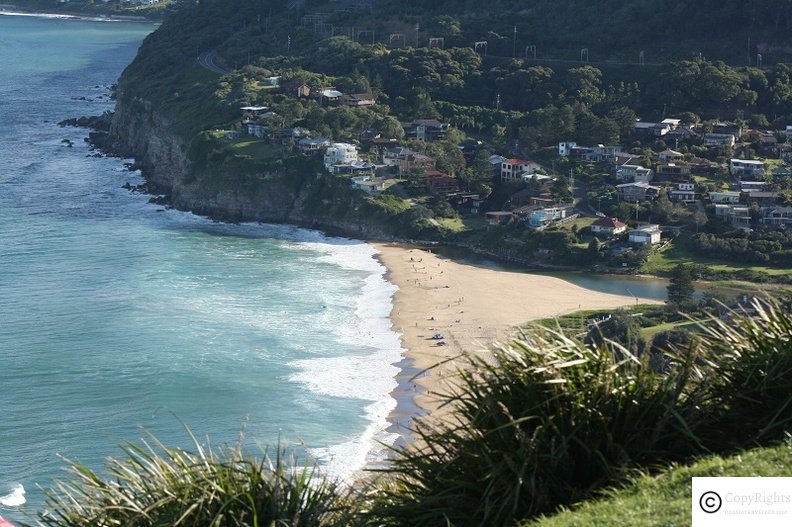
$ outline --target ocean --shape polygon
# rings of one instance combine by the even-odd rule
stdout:
[[[122,185],[143,183],[140,174],[126,170],[122,159],[95,156],[84,141],[87,130],[58,127],[60,119],[99,114],[114,107],[108,91],[153,25],[0,15],[0,515],[12,520],[43,507],[43,490],[64,476],[62,456],[101,470],[105,457],[119,454],[118,443],[139,440],[147,429],[167,445],[190,447],[184,425],[214,445],[235,443],[244,425],[250,453],[278,444],[305,445],[301,460],[317,460],[331,475],[346,479],[365,464],[385,455],[379,441],[393,441],[386,418],[397,403],[391,398],[402,350],[388,318],[394,290],[370,245],[287,226],[225,224],[148,203],[149,196],[128,191]]]

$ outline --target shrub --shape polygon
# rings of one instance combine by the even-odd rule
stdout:
[[[596,488],[619,480],[628,468],[683,458],[701,449],[696,436],[696,423],[705,423],[701,416],[702,386],[694,381],[694,354],[674,364],[667,375],[656,374],[646,360],[641,360],[619,345],[608,341],[590,347],[552,331],[540,328],[496,352],[492,360],[471,357],[469,367],[460,373],[458,390],[445,403],[455,406],[454,422],[418,428],[420,448],[402,450],[389,471],[392,478],[374,509],[385,525],[508,525],[519,519],[580,500]]]
[[[152,435],[150,441],[143,441],[142,445],[128,444],[122,447],[124,457],[107,459],[105,474],[99,474],[74,462],[69,463],[70,480],[56,482],[55,488],[47,492],[47,506],[52,512],[39,514],[39,526],[76,527],[118,526],[139,527],[171,526],[210,527],[251,527],[255,526],[326,527],[351,525],[352,508],[337,485],[307,468],[297,469],[287,462],[289,457],[285,449],[279,447],[274,460],[265,453],[262,460],[244,458],[239,443],[235,448],[215,450],[203,447],[195,441],[195,452],[164,447]]]

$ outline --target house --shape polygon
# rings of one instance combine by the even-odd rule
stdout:
[[[670,124],[662,122],[660,123],[639,121],[634,124],[634,131],[636,135],[644,137],[645,139],[662,137],[669,133],[672,129]]]
[[[555,222],[566,219],[572,215],[574,207],[570,206],[560,206],[558,207],[550,207],[537,210],[530,213],[528,219],[528,227],[535,229],[542,229]]]
[[[615,175],[617,180],[627,182],[642,182],[649,183],[653,178],[653,170],[638,165],[630,164],[623,164],[616,167]]]
[[[623,223],[616,218],[609,218],[600,218],[591,225],[591,232],[597,235],[602,235],[608,237],[613,237],[626,231],[627,229],[627,225]]]
[[[763,216],[761,220],[765,225],[776,228],[784,226],[792,226],[792,207],[785,206],[787,207],[777,207],[765,209]]]
[[[367,175],[365,176],[353,176],[351,179],[351,185],[353,189],[361,190],[370,195],[379,195],[384,189],[384,181],[378,178],[373,178]]]
[[[571,155],[573,149],[577,147],[577,142],[558,142],[558,155],[562,157],[567,157]]]
[[[685,155],[680,152],[669,149],[666,149],[658,154],[658,159],[662,162],[671,163],[683,160],[684,156]]]
[[[436,161],[434,158],[421,154],[413,152],[409,152],[396,160],[396,165],[400,176],[405,176],[413,169],[416,167],[425,171],[435,170],[436,166]]]
[[[618,157],[626,155],[621,149],[621,146],[607,146],[600,144],[598,146],[585,148],[580,157],[584,162],[608,162],[612,161]]]
[[[335,103],[339,102],[341,98],[344,94],[333,87],[329,87],[327,88],[323,88],[318,94],[320,99],[329,103]]]
[[[540,166],[530,161],[512,158],[513,159],[504,159],[500,166],[500,175],[501,181],[507,182],[521,179],[525,179],[524,175],[528,175],[528,180],[535,171]]]
[[[466,216],[477,215],[481,206],[482,202],[481,196],[479,194],[458,192],[446,195],[447,200],[457,211]]]
[[[740,202],[741,193],[736,191],[722,191],[720,192],[710,192],[709,197],[710,201],[714,204],[736,204]]]
[[[412,122],[403,124],[405,135],[408,139],[413,139],[427,141],[433,141],[443,139],[450,128],[450,124],[441,122],[435,119],[420,119]]]
[[[347,143],[332,143],[325,151],[323,162],[325,167],[329,170],[334,165],[347,165],[358,159],[357,150],[355,146]]]
[[[767,207],[774,206],[779,200],[781,196],[778,192],[758,191],[752,191],[748,192],[743,192],[741,198],[747,205],[756,204],[761,207]]]
[[[677,183],[672,189],[668,191],[668,196],[671,201],[680,201],[686,203],[695,203],[697,200],[695,193],[695,183]]]
[[[340,162],[327,167],[330,172],[334,174],[348,174],[373,173],[377,165],[358,159],[346,163]]]
[[[746,229],[750,229],[750,225],[751,219],[749,207],[743,205],[723,204],[715,204],[715,217],[722,221],[730,224],[733,228]]]
[[[504,211],[491,211],[485,213],[485,219],[489,225],[505,225],[510,223],[514,220],[515,216],[512,212]]]
[[[673,163],[659,163],[655,165],[654,174],[654,180],[659,181],[666,181],[689,182],[691,178],[691,169],[690,165]]]
[[[734,134],[722,133],[704,133],[703,143],[705,147],[719,147],[721,146],[734,147],[736,140]]]
[[[456,178],[445,173],[435,170],[428,170],[425,172],[426,184],[431,194],[446,194],[456,192],[460,189]]]
[[[682,121],[680,119],[670,118],[665,118],[667,119],[663,119],[660,123],[661,124],[669,126],[670,130],[674,130],[680,126]]]
[[[243,119],[249,119],[253,118],[255,119],[261,117],[265,113],[269,111],[269,108],[266,106],[245,106],[240,108],[243,114]]]
[[[332,144],[331,141],[321,136],[315,137],[305,137],[299,140],[297,145],[300,150],[305,153],[312,153],[317,152],[326,148]]]
[[[310,131],[306,129],[297,127],[291,127],[289,128],[283,128],[277,132],[277,137],[283,141],[296,140],[307,137],[311,135]]]
[[[730,134],[736,138],[740,138],[743,133],[742,127],[738,124],[733,122],[718,122],[713,124],[713,133]]]
[[[673,130],[672,130],[666,134],[663,140],[667,143],[671,142],[686,141],[690,141],[698,138],[700,134],[690,127],[685,126],[681,126]]]
[[[740,192],[755,192],[760,191],[767,190],[767,186],[766,182],[762,181],[752,181],[744,180],[739,182],[737,186]]]
[[[638,183],[628,183],[616,185],[617,195],[620,200],[632,202],[636,202],[652,200],[659,196],[660,188],[661,187],[653,186],[647,183],[640,182]]]
[[[387,150],[383,155],[382,160],[383,164],[387,166],[398,166],[398,161],[401,159],[405,159],[407,155],[415,153],[413,151],[405,147],[397,146]]]
[[[263,83],[272,86],[278,86],[280,82],[281,78],[280,76],[269,76],[271,77],[266,77],[263,81]]]
[[[765,165],[763,161],[753,160],[730,159],[729,166],[729,173],[734,176],[748,177],[763,176],[765,171]]]
[[[292,81],[281,82],[280,85],[282,91],[289,93],[299,98],[309,97],[311,93],[310,87],[306,84],[296,80],[290,80]]]
[[[629,232],[629,242],[644,245],[653,245],[659,243],[661,238],[661,231],[659,225],[655,224],[647,224],[634,229]]]
[[[370,93],[361,93],[357,94],[351,94],[340,96],[339,103],[344,106],[359,107],[368,106],[372,106],[376,103],[376,99],[374,95]]]

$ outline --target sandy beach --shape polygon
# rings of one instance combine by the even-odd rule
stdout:
[[[437,394],[448,390],[447,380],[459,366],[459,358],[470,354],[485,353],[498,342],[504,342],[516,333],[516,327],[530,321],[561,315],[583,309],[615,308],[639,303],[660,303],[654,300],[609,294],[585,289],[558,278],[486,268],[458,263],[436,255],[427,250],[388,244],[374,244],[379,252],[379,259],[388,269],[390,281],[399,287],[391,316],[395,330],[399,332],[411,366],[400,378],[400,386],[394,394],[400,406],[392,417],[396,429],[410,425],[407,414],[414,413],[415,405],[433,417],[443,418],[444,409],[439,408]],[[410,382],[413,375],[444,361],[449,361]],[[445,345],[441,346],[431,336],[442,333]]]

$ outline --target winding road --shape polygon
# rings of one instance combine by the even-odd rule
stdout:
[[[230,71],[224,68],[217,63],[217,54],[215,50],[211,50],[199,54],[197,59],[200,66],[213,72],[218,74],[223,75],[230,73]]]

